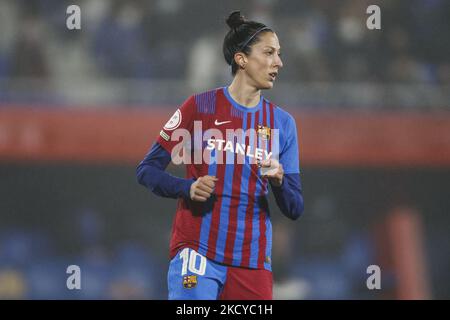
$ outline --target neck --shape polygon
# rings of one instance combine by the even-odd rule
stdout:
[[[258,104],[260,100],[261,94],[260,90],[248,84],[248,83],[243,77],[238,74],[234,78],[232,82],[228,88],[228,92],[235,101],[241,105],[249,108],[254,107]]]

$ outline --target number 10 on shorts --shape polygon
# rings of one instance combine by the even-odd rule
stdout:
[[[190,273],[191,272],[201,276],[205,274],[206,266],[206,258],[195,251],[189,248],[185,248],[180,252],[180,257],[183,261],[182,267],[182,271],[181,275],[184,276],[182,275],[188,274],[187,273],[188,268]],[[199,264],[199,265],[197,269],[197,264]],[[199,262],[197,261],[199,258]]]

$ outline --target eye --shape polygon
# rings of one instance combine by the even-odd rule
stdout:
[[[282,56],[281,52],[279,52],[278,55],[280,58]]]

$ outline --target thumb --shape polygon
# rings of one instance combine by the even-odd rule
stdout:
[[[265,159],[267,160],[263,160],[261,164],[263,168],[264,167],[271,167],[271,159]]]

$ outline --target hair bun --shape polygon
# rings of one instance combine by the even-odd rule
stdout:
[[[245,19],[244,18],[241,14],[240,11],[233,11],[229,16],[226,21],[226,22],[230,28],[234,29],[245,23]]]

